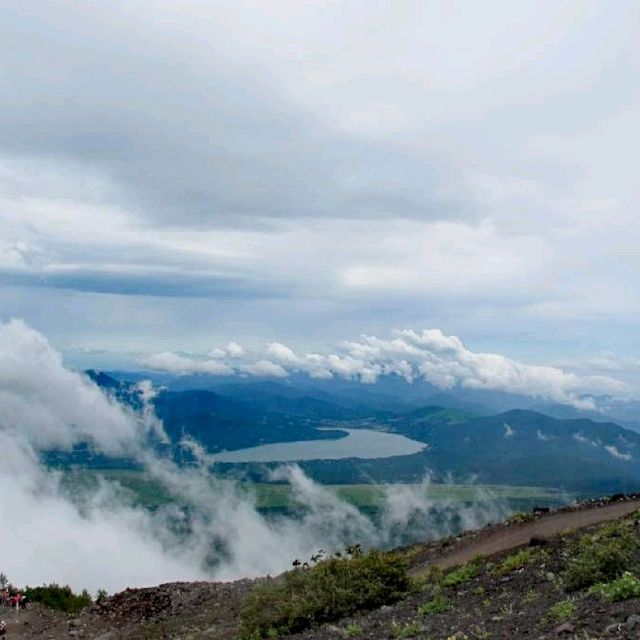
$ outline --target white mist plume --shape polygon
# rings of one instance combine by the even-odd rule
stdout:
[[[3,462],[0,474],[3,490],[0,496],[0,512],[3,525],[0,531],[0,545],[12,552],[2,555],[2,570],[17,583],[34,585],[51,582],[70,584],[77,589],[88,588],[95,592],[99,587],[113,590],[131,586],[164,582],[179,577],[194,579],[204,578],[205,572],[180,553],[169,553],[156,534],[156,521],[150,513],[128,506],[110,487],[104,486],[90,496],[89,501],[79,506],[67,497],[62,489],[60,475],[48,471],[41,466],[30,445],[6,433],[0,433],[0,448]]]
[[[81,439],[93,442],[104,452],[117,454],[138,446],[142,434],[133,414],[117,403],[103,395],[89,380],[66,369],[59,354],[51,348],[45,338],[22,322],[15,320],[0,326],[0,427],[5,431],[18,431],[34,446],[41,449],[47,447],[68,448]]]
[[[357,541],[365,546],[394,544],[412,526],[424,537],[452,529],[455,520],[476,525],[501,516],[504,510],[476,512],[443,505],[437,515],[425,497],[424,487],[387,487],[378,524],[328,489],[309,480],[297,466],[282,467],[274,476],[289,483],[294,498],[304,509],[299,517],[264,518],[256,508],[252,492],[239,484],[210,475],[208,458],[195,442],[189,445],[201,463],[184,469],[158,455],[147,445],[148,435],[163,436],[162,429],[148,403],[154,392],[147,383],[138,388],[144,407],[137,414],[108,397],[84,375],[66,369],[59,355],[42,336],[18,320],[0,326],[0,483],[1,548],[13,550],[3,556],[1,569],[19,584],[57,581],[81,588],[114,590],[169,581],[210,578],[225,579],[278,573],[288,568],[295,557],[305,559],[321,548],[331,552]],[[177,500],[153,512],[134,506],[114,484],[99,483],[97,487],[71,491],[61,474],[45,468],[38,455],[45,449],[68,449],[79,442],[89,442],[97,452],[136,458],[150,476]],[[188,503],[193,508],[185,510],[177,505]]]

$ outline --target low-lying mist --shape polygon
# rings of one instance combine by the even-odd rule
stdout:
[[[327,488],[312,481],[295,465],[281,466],[272,479],[288,483],[295,501],[303,507],[298,515],[267,517],[258,510],[255,494],[243,484],[214,476],[215,466],[195,442],[188,443],[197,464],[184,468],[158,455],[152,443],[164,437],[162,426],[151,411],[152,390],[147,384],[141,388],[144,407],[136,412],[107,396],[83,375],[65,368],[61,357],[40,334],[18,320],[0,326],[0,518],[0,544],[5,551],[0,568],[15,584],[67,583],[76,588],[116,590],[177,580],[230,579],[278,573],[289,568],[294,558],[305,560],[320,549],[331,552],[353,545],[390,547],[411,539],[432,538],[504,518],[509,505],[484,492],[477,503],[431,502],[426,497],[427,480],[420,486],[397,485],[386,487],[377,518],[368,516]],[[62,473],[47,468],[40,460],[42,450],[67,449],[88,441],[96,452],[133,458],[175,501],[152,511],[136,505],[116,484],[104,481],[77,494],[68,491]]]

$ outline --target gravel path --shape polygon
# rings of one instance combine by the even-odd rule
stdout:
[[[444,569],[463,564],[477,557],[484,557],[525,545],[534,537],[547,538],[562,533],[620,518],[631,513],[640,508],[640,498],[576,510],[546,515],[534,521],[480,533],[471,541],[463,540],[452,549],[435,560],[414,568],[411,572],[416,577],[426,574],[431,566],[437,566]]]

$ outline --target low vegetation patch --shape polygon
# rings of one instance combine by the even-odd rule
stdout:
[[[456,586],[467,582],[477,576],[480,570],[480,564],[478,560],[473,560],[455,569],[444,576],[442,580],[442,585],[446,587]]]
[[[356,550],[346,557],[335,557],[317,561],[307,568],[297,568],[269,583],[257,586],[246,599],[240,611],[243,639],[251,640],[299,632],[329,622],[335,621],[361,610],[368,610],[396,602],[411,589],[412,583],[407,574],[406,560],[397,554],[375,550],[364,554]]]
[[[549,610],[549,617],[557,622],[565,622],[569,620],[574,616],[576,608],[574,603],[571,600],[567,599],[554,604]]]
[[[637,539],[629,530],[626,525],[616,524],[603,528],[598,534],[582,536],[579,541],[574,557],[570,559],[565,576],[567,591],[573,591],[597,584],[608,582],[622,575],[629,567],[633,561],[633,553],[637,545]]]
[[[611,602],[615,602],[625,600],[632,598],[640,597],[640,581],[633,573],[626,571],[620,577],[608,583],[603,583],[595,585],[591,588],[590,592],[598,595]]]
[[[349,624],[345,629],[345,634],[344,632],[345,637],[349,638],[353,638],[357,637],[361,635],[363,631],[362,627],[356,624]]]
[[[403,624],[392,622],[391,628],[392,636],[397,639],[402,640],[418,636],[423,630],[422,625],[417,621],[413,621]]]
[[[500,565],[496,569],[496,574],[503,576],[508,574],[527,565],[532,559],[535,553],[533,549],[529,548],[525,548],[518,552],[506,557]]]
[[[506,524],[520,524],[528,522],[533,520],[533,515],[529,513],[520,511],[522,512],[516,512],[510,515],[505,521]]]
[[[77,613],[84,608],[91,605],[93,602],[89,593],[85,590],[80,594],[75,594],[69,586],[61,586],[55,583],[32,588],[28,587],[25,588],[24,595],[32,602],[38,602],[50,608],[68,613]]]
[[[438,593],[432,600],[423,604],[418,607],[418,613],[422,615],[428,615],[444,613],[450,609],[449,605],[443,594]]]

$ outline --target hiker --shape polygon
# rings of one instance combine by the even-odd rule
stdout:
[[[0,636],[5,636],[6,634],[7,629],[7,625],[5,621],[1,619],[0,624]]]

